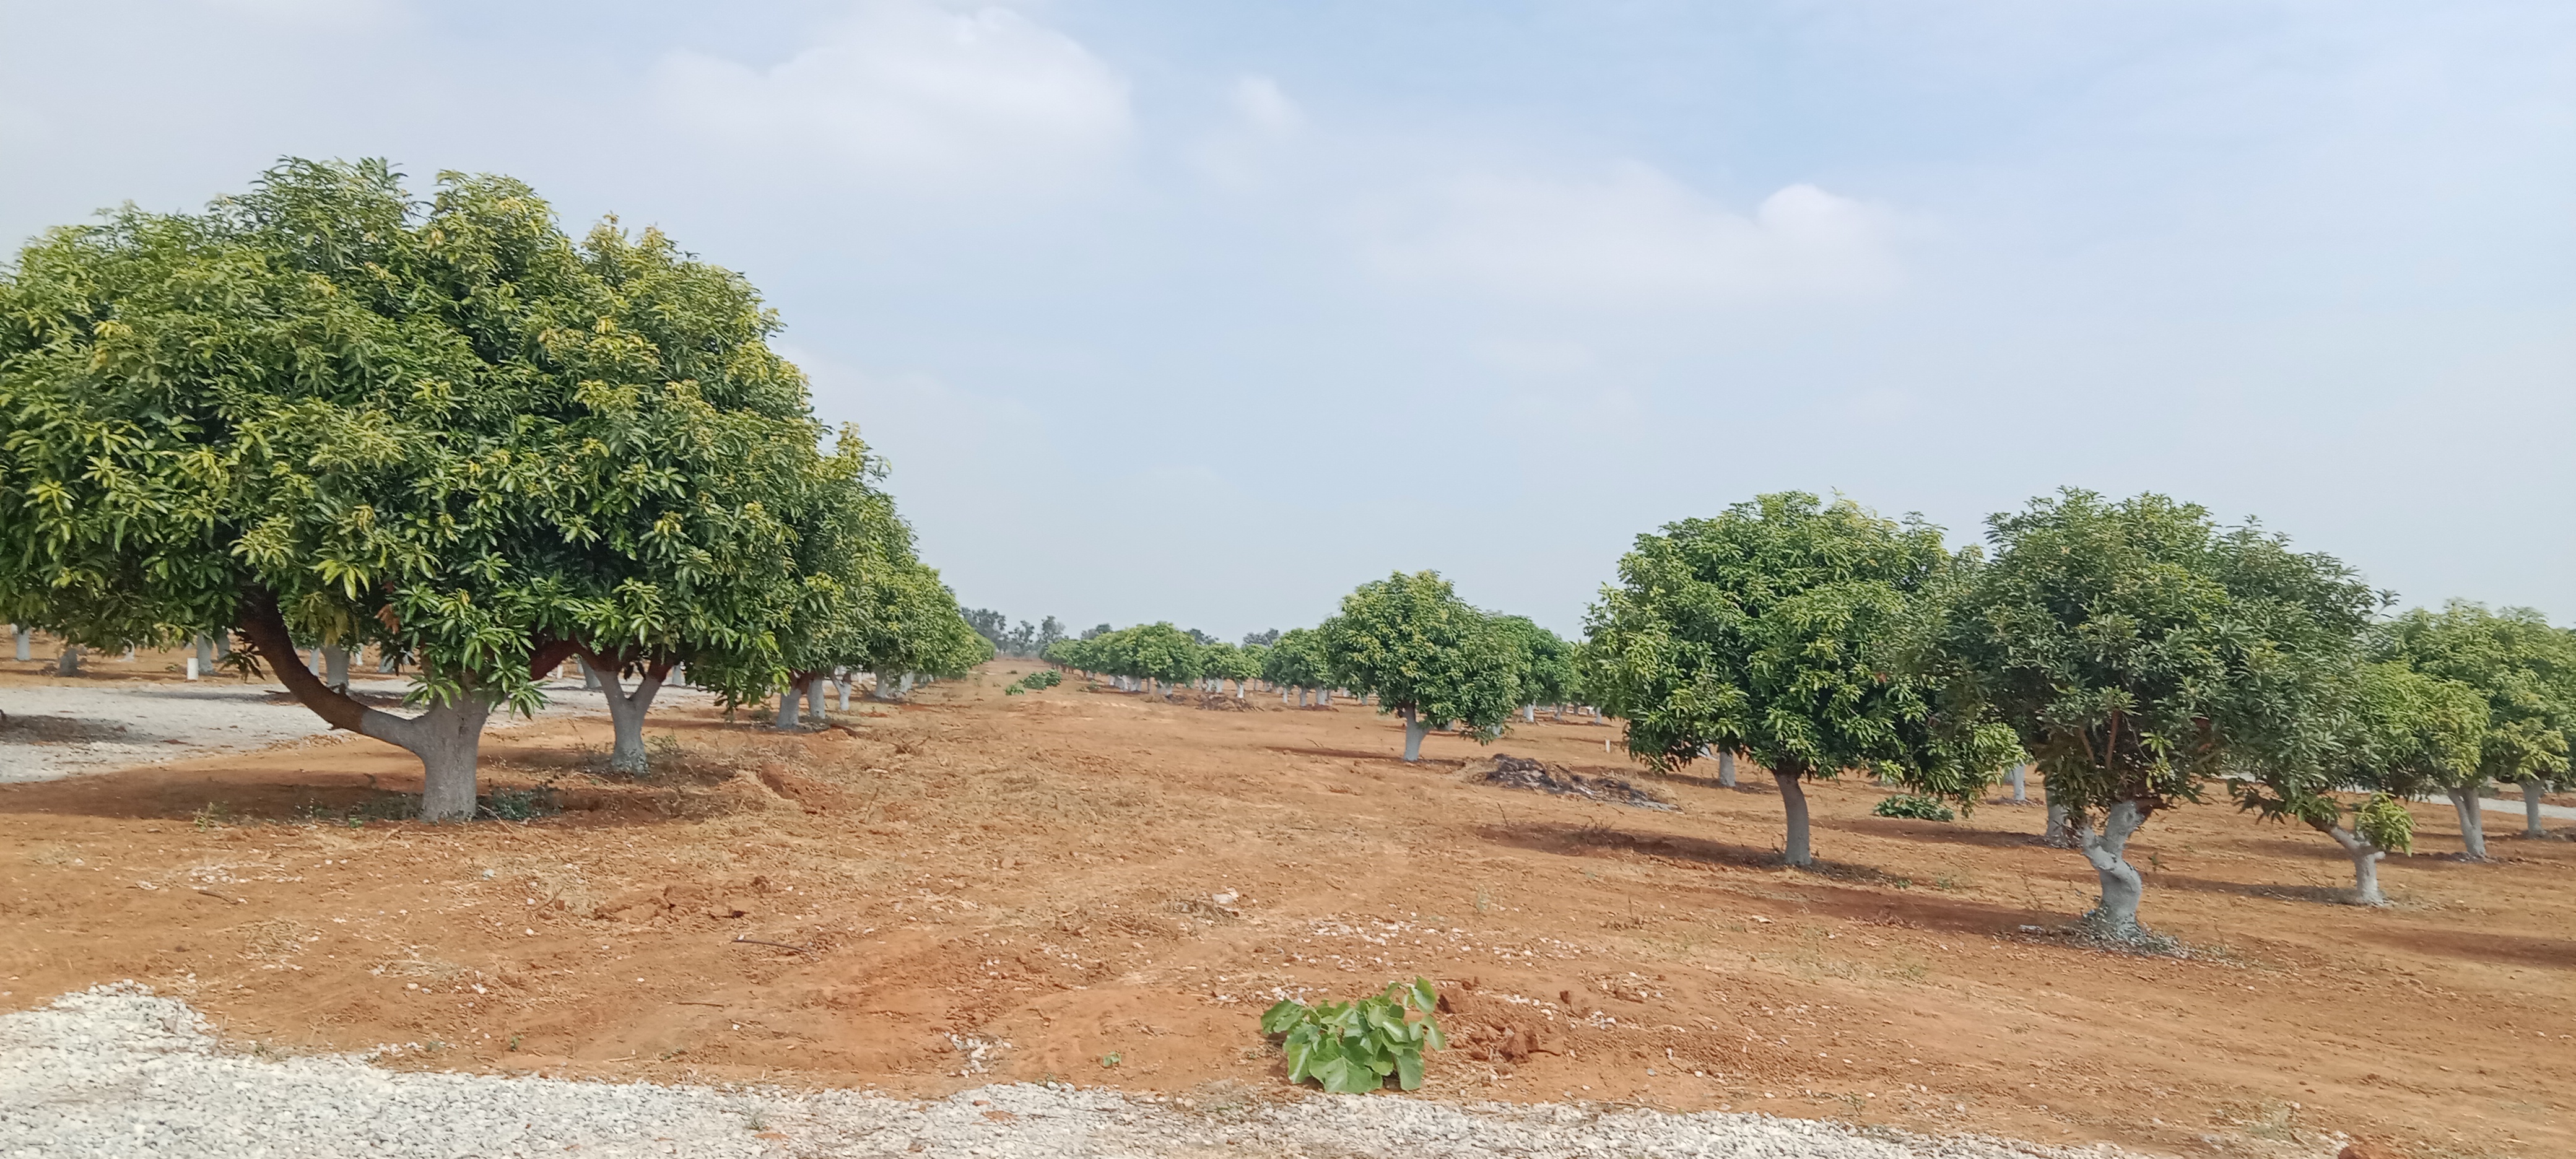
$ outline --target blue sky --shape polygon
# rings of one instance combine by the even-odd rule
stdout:
[[[424,183],[441,168],[507,172],[536,184],[575,228],[612,211],[750,276],[781,310],[824,417],[862,425],[935,562],[967,603],[1082,623],[1166,619],[1226,634],[1314,622],[1352,585],[1395,569],[1439,568],[1473,600],[1571,630],[1633,535],[1773,489],[1833,492],[1975,536],[1985,515],[2062,485],[2175,494],[2342,556],[2409,604],[2461,597],[2576,611],[2576,8],[2563,3],[1273,3],[441,4],[395,0],[0,4],[0,237],[14,240],[124,200],[176,210],[241,187],[278,155],[391,157]]]

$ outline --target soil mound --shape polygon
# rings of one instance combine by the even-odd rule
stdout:
[[[1677,806],[1621,778],[1581,775],[1562,765],[1552,765],[1535,759],[1498,754],[1490,758],[1469,763],[1461,773],[1471,782],[1564,795],[1577,796],[1606,803],[1675,812]]]
[[[1249,711],[1250,707],[1245,700],[1228,694],[1220,693],[1199,693],[1197,707],[1205,710],[1238,712]]]

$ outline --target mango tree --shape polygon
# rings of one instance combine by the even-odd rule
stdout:
[[[2124,857],[2129,840],[2157,812],[2200,797],[2203,779],[2236,771],[2325,760],[2334,750],[2337,685],[2380,598],[2330,555],[2293,553],[2285,540],[2251,526],[2220,528],[2202,508],[2150,494],[2114,503],[2088,491],[2069,489],[1988,521],[1996,556],[1948,606],[1937,653],[1959,685],[2011,726],[2046,777],[2050,802],[2068,807],[2077,847],[2096,872],[2101,895],[2083,925],[2105,941],[2140,942],[2153,938],[2138,919],[2144,879]]]
[[[1404,761],[1418,762],[1421,742],[1430,729],[1461,721],[1481,740],[1490,739],[1521,698],[1519,643],[1513,633],[1455,595],[1452,585],[1434,572],[1426,571],[1365,583],[1343,599],[1340,612],[1315,630],[1331,680],[1359,695],[1376,694],[1380,713],[1396,713],[1405,723]]]
[[[1312,629],[1295,629],[1280,634],[1263,656],[1260,678],[1281,690],[1283,703],[1290,703],[1292,694],[1301,707],[1310,690],[1327,682],[1320,642]]]
[[[100,225],[52,230],[26,249],[0,285],[0,534],[18,548],[0,568],[0,600],[88,637],[167,640],[230,627],[297,697],[332,725],[398,744],[424,763],[423,817],[451,821],[473,814],[480,729],[494,707],[530,711],[544,700],[536,681],[579,648],[633,640],[632,627],[672,616],[669,593],[603,608],[629,578],[592,549],[604,540],[635,557],[702,547],[700,531],[635,521],[639,503],[686,523],[689,448],[655,443],[719,425],[661,408],[732,410],[754,397],[765,418],[794,423],[802,384],[756,346],[766,322],[670,316],[707,304],[678,289],[621,291],[620,278],[697,283],[731,276],[688,268],[663,244],[628,247],[612,229],[575,246],[529,188],[504,178],[445,175],[427,206],[412,201],[387,165],[286,162],[252,191],[196,215],[118,211]],[[296,656],[297,639],[350,649],[372,644],[413,664],[412,717],[374,708],[328,686]],[[703,369],[720,356],[733,378],[711,390],[676,382],[675,359]],[[764,530],[752,527],[713,550],[746,566],[761,553]],[[718,305],[740,307],[745,295],[731,283]]]
[[[2241,807],[2269,820],[2298,820],[2335,841],[2354,865],[2353,905],[2388,905],[2378,883],[2378,863],[2389,853],[2411,851],[2413,821],[2403,802],[2446,789],[2476,774],[2488,721],[2487,700],[2469,685],[2424,675],[2399,662],[2359,664],[2347,683],[2334,746],[2324,761],[2259,762],[2253,774],[2228,781]],[[2354,787],[2370,794],[2361,804],[2349,808],[2336,792]]]
[[[2544,791],[2570,775],[2569,732],[2576,727],[2576,639],[2549,624],[2539,612],[2525,608],[2491,609],[2455,600],[2438,613],[2416,608],[2379,627],[2373,634],[2374,653],[2435,677],[2464,683],[2484,696],[2488,708],[2477,767],[2441,786],[2457,811],[2467,858],[2486,859],[2480,791],[2490,780],[2521,784],[2526,800],[2526,837],[2544,836],[2540,806]]]
[[[1655,769],[1683,766],[1713,752],[1743,752],[1772,773],[1785,807],[1784,862],[1802,866],[1814,862],[1804,782],[1862,770],[1971,806],[2008,741],[1999,728],[1979,728],[1973,715],[1941,712],[1937,681],[1907,667],[1936,592],[1970,562],[1944,548],[1940,530],[1917,521],[1888,521],[1846,500],[1827,505],[1811,494],[1787,492],[1759,496],[1714,518],[1685,519],[1640,537],[1588,614],[1583,683],[1601,708],[1624,719],[1628,752]]]
[[[1519,661],[1518,675],[1523,697],[1522,712],[1524,721],[1534,720],[1536,707],[1541,704],[1561,705],[1574,698],[1578,679],[1575,647],[1551,631],[1522,616],[1497,617],[1497,625],[1509,633],[1518,645]]]

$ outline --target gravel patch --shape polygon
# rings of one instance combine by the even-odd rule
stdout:
[[[0,783],[39,781],[288,744],[338,743],[351,735],[335,732],[310,710],[292,700],[279,684],[213,680],[188,683],[162,681],[0,686]],[[538,716],[605,715],[603,693],[583,691],[577,679],[546,684],[552,703]],[[666,688],[657,696],[656,707],[714,702],[710,694],[691,688]],[[358,681],[360,692],[398,695],[408,688],[406,680]],[[496,731],[527,722],[525,718],[496,714],[486,728]]]
[[[1453,1106],[1386,1096],[1321,1096],[1184,1113],[1166,1100],[1037,1084],[988,1086],[925,1102],[852,1091],[808,1092],[387,1071],[353,1055],[262,1058],[224,1051],[186,1004],[127,982],[60,997],[48,1007],[0,1016],[0,1156],[312,1157],[390,1159],[525,1156],[879,1156],[1314,1157],[1318,1159],[1697,1157],[1720,1159],[2116,1159],[2133,1154],[2106,1146],[2065,1148],[1976,1137],[1932,1137],[1749,1114],[1609,1112],[1574,1106]]]

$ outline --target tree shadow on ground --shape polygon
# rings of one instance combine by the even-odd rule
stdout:
[[[1284,746],[1267,746],[1269,751],[1290,755],[1335,759],[1380,761],[1403,765],[1400,752],[1381,750],[1360,750],[1314,747]],[[1427,771],[1452,772],[1462,767],[1464,762],[1452,759],[1438,759],[1426,757],[1410,766]]]
[[[2254,898],[2325,904],[2345,904],[2353,892],[2349,885],[2332,886],[2239,882],[2160,872],[2147,874],[2149,889],[2167,888],[2188,892],[2222,894]]]
[[[1805,887],[1790,896],[1806,914],[1872,924],[1964,934],[2010,934],[2030,924],[2062,924],[2069,915],[1992,904],[1914,888],[1919,884],[1871,866],[1823,860],[1797,870],[1782,866],[1778,850],[1725,843],[1697,837],[1594,824],[1534,821],[1482,825],[1475,831],[1485,840],[1526,850],[1563,856],[1587,856],[1606,851],[1624,851],[1699,866],[1772,871],[1763,880]]]
[[[2354,938],[2397,950],[2429,956],[2558,969],[2576,968],[2576,939],[2540,937],[2465,930],[2444,930],[2412,925],[2370,923],[2351,931]]]

